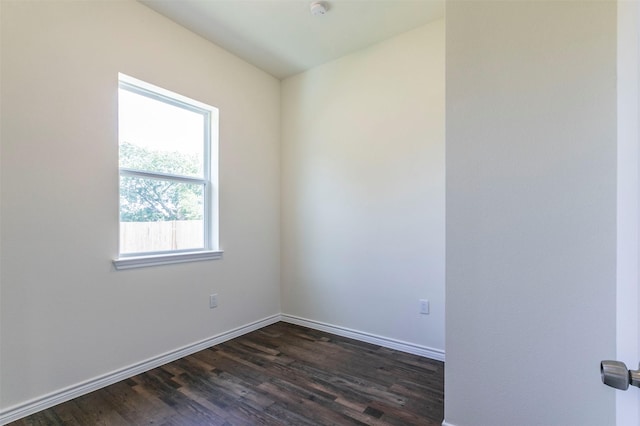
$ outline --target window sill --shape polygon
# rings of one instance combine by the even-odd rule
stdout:
[[[179,263],[192,262],[198,261],[213,260],[222,258],[223,251],[219,250],[213,251],[203,251],[179,253],[156,255],[128,257],[123,257],[112,260],[116,270],[121,270],[156,266]]]

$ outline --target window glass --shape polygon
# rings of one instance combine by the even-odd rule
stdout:
[[[121,88],[119,92],[119,136],[121,149],[120,156],[120,167],[139,169],[190,176],[203,177],[203,168],[206,115],[199,113]]]

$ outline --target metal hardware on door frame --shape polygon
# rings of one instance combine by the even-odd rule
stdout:
[[[640,370],[629,370],[623,362],[612,360],[606,360],[601,362],[601,379],[604,384],[620,390],[627,390],[630,385],[640,387]]]

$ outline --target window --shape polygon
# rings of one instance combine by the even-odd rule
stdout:
[[[116,268],[120,269],[217,258],[222,257],[217,245],[217,143],[218,109],[124,75],[120,73],[118,97],[120,227],[119,258],[114,261]]]

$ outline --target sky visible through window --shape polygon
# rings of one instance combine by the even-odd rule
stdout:
[[[202,169],[204,150],[204,115],[119,88],[119,141],[121,145],[126,142],[152,152],[178,153],[196,159],[200,169],[194,173],[188,173],[189,176],[202,177],[204,173]],[[173,172],[170,170],[162,170],[160,164],[158,172]],[[131,167],[131,164],[120,164],[124,167]]]

